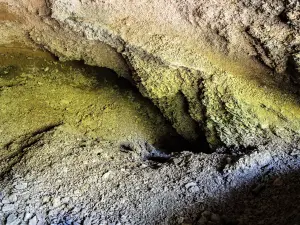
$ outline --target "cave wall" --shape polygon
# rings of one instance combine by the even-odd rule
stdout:
[[[214,0],[158,1],[92,0],[24,0],[16,2],[0,0],[1,8],[7,15],[0,17],[0,28],[2,36],[1,45],[7,45],[16,42],[44,48],[54,53],[62,60],[83,60],[90,65],[104,66],[113,69],[120,75],[134,82],[144,96],[150,98],[181,135],[192,141],[199,139],[203,132],[211,146],[216,147],[221,145],[250,147],[265,144],[270,142],[287,143],[298,146],[300,134],[300,107],[299,103],[300,65],[300,2],[291,0],[283,1],[272,0],[267,2],[252,0]]]

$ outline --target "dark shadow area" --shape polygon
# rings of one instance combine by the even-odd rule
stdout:
[[[279,176],[269,177],[269,180],[265,181],[261,179],[256,182],[245,183],[244,186],[238,189],[232,190],[224,202],[212,204],[210,207],[210,211],[214,212],[220,215],[223,220],[221,224],[252,225],[272,225],[276,224],[285,225],[295,225],[300,224],[300,175],[299,177],[300,170]]]
[[[144,102],[145,105],[151,105],[156,112],[161,114],[159,108],[149,99],[145,97],[141,94],[136,86],[128,80],[122,77],[120,77],[112,70],[108,68],[103,67],[91,66],[86,65],[83,61],[73,61],[69,64],[74,68],[86,70],[85,74],[89,74],[89,76],[97,80],[97,84],[94,89],[99,89],[104,87],[108,85],[114,86],[121,93],[125,95],[128,91],[132,91],[137,97],[139,102]],[[169,153],[174,152],[189,151],[197,153],[198,152],[212,153],[213,152],[209,145],[207,141],[204,133],[195,121],[194,128],[199,135],[197,139],[192,141],[186,139],[179,134],[173,128],[172,132],[159,138],[159,140],[153,145],[157,148]],[[183,103],[184,110],[187,114],[189,110],[187,100],[183,96]],[[172,126],[170,122],[167,123]]]
[[[194,225],[285,225],[300,225],[300,158],[295,157],[295,160],[283,162],[281,166],[274,161],[274,165],[269,165],[258,168],[257,173],[253,174],[249,171],[249,179],[247,179],[247,173],[243,173],[236,171],[223,178],[227,181],[226,188],[221,190],[214,194],[210,193],[208,197],[203,200],[196,195],[191,200],[191,206],[186,213],[186,223]],[[172,222],[168,224],[179,224],[176,222]],[[173,221],[177,221],[175,215]]]
[[[291,79],[295,84],[299,86],[300,84],[300,68],[297,68],[297,64],[294,57],[290,56],[288,59],[287,64],[287,71],[289,74],[291,78]]]

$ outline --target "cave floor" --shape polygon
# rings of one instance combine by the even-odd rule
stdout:
[[[224,224],[300,224],[300,179],[299,175],[300,163],[300,151],[273,145],[259,146],[247,155],[193,153],[186,150],[172,155],[172,159],[165,163],[151,162],[141,157],[143,143],[156,144],[165,135],[176,135],[172,128],[153,105],[131,88],[129,84],[117,78],[114,73],[106,69],[85,67],[80,62],[61,63],[45,53],[25,50],[1,49],[0,80],[0,173],[0,224],[62,224],[187,224],[211,225]],[[137,147],[126,152],[120,150],[120,144],[127,142]]]

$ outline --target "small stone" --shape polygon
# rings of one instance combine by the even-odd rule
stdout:
[[[37,225],[38,221],[37,217],[35,215],[31,220],[30,218],[28,225]]]
[[[69,197],[65,197],[60,201],[65,204],[69,203],[70,199]]]
[[[117,47],[117,52],[118,52],[120,53],[124,51],[124,46],[121,46],[121,45]]]
[[[14,208],[14,204],[7,204],[2,207],[2,211],[5,212],[13,211],[15,207]]]
[[[16,225],[20,224],[21,220],[20,222],[20,218],[19,220],[15,214],[11,214],[7,217],[6,224],[7,225]]]
[[[193,182],[191,182],[185,185],[186,190],[187,189],[191,188],[189,187],[197,186],[197,183]]]
[[[51,209],[48,213],[49,216],[54,216],[52,217],[57,216],[58,212],[58,210],[54,209],[52,211]]]
[[[12,203],[17,201],[17,195],[15,194],[13,194],[9,196],[9,201]]]
[[[23,183],[15,185],[15,189],[19,190],[23,190],[27,188],[27,183]]]
[[[200,191],[200,188],[198,186],[194,186],[190,188],[189,187],[189,191],[192,193],[195,193]]]
[[[46,223],[44,215],[40,214],[35,215],[37,216],[38,223],[36,224],[38,225],[42,225],[46,224]]]
[[[53,199],[52,200],[52,204],[54,208],[55,208],[61,205],[60,197],[59,199],[58,197]]]
[[[273,181],[273,185],[276,186],[282,186],[283,184],[283,182],[281,178],[277,178]]]
[[[87,216],[84,220],[83,225],[91,225],[91,219],[88,217]]]
[[[26,212],[24,217],[23,220],[27,222],[32,216],[32,214],[28,212]]]
[[[49,67],[47,67],[43,70],[46,72],[49,71]]]
[[[218,214],[212,213],[211,216],[211,221],[216,223],[220,223],[221,222],[221,218]]]
[[[102,179],[105,180],[107,180],[110,176],[112,172],[110,171],[107,172],[102,175]]]
[[[2,204],[9,204],[10,202],[11,201],[7,198],[5,198],[2,200]]]
[[[50,197],[48,196],[44,196],[42,200],[43,202],[43,204],[48,203],[50,201]]]

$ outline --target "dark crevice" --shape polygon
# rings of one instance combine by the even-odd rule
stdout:
[[[198,138],[194,140],[188,140],[178,133],[175,129],[170,133],[161,137],[154,144],[156,148],[169,152],[191,151],[197,153],[201,152],[208,153],[212,152],[206,139],[204,132],[200,127],[198,123],[189,116],[194,123],[194,131],[198,134]],[[74,61],[70,62],[73,67],[80,69],[84,69],[90,76],[94,77],[97,81],[97,86],[95,86],[96,89],[101,88],[105,82],[109,82],[117,85],[120,91],[125,94],[128,90],[131,90],[142,98],[145,104],[150,104],[154,106],[156,110],[160,112],[160,109],[149,99],[143,96],[136,86],[136,82],[118,76],[114,71],[108,68],[103,67],[91,66],[86,65],[83,60],[79,61]],[[186,98],[183,93],[180,93],[182,100],[183,109],[185,114],[189,115],[189,104]]]
[[[190,115],[189,103],[187,99],[184,94],[180,92],[181,95],[183,100],[183,109],[186,114],[187,115],[188,115],[193,123],[193,127],[194,131],[197,135],[197,138],[194,140],[190,140],[189,149],[191,151],[197,153],[201,152],[206,153],[211,153],[212,151],[207,141],[204,131],[201,127],[199,123],[193,119]]]
[[[300,68],[298,68],[298,66],[293,56],[292,55],[288,57],[287,64],[287,71],[290,76],[292,80],[295,84],[300,85]]]

